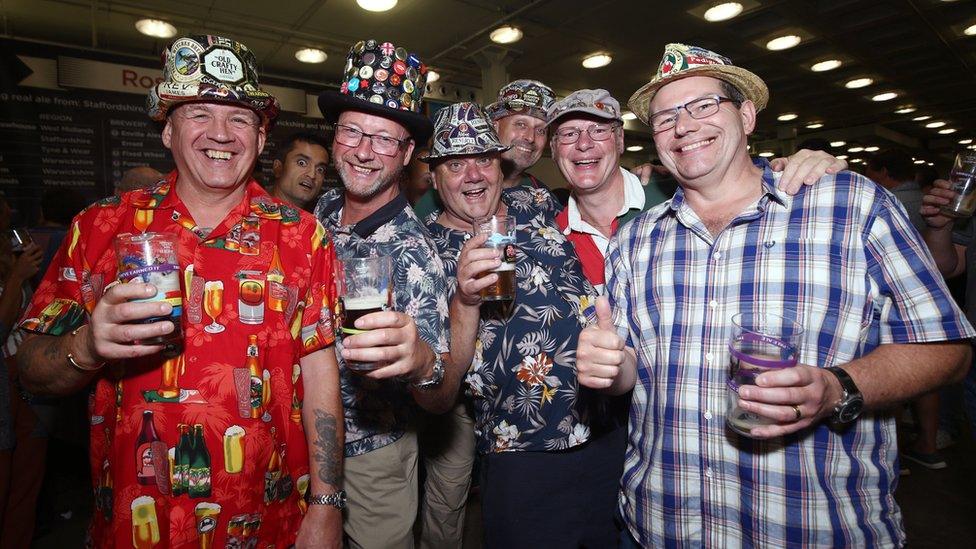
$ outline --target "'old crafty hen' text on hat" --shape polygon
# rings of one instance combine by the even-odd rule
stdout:
[[[507,116],[515,114],[522,114],[546,120],[546,113],[555,100],[555,94],[552,89],[540,82],[535,80],[519,79],[504,85],[499,91],[497,101],[487,106],[485,110],[492,121],[496,121]]]
[[[422,111],[422,99],[425,91],[428,69],[418,56],[389,42],[380,43],[372,39],[358,42],[349,50],[340,91],[324,91],[318,98],[319,107],[326,120],[334,125],[343,111],[352,110],[388,118],[404,125],[417,143],[425,143],[432,133],[432,122]]]
[[[477,104],[469,102],[453,104],[438,111],[434,124],[434,138],[430,154],[420,158],[422,162],[430,162],[444,157],[466,155],[476,155],[508,151],[511,147],[502,144],[483,109]]]
[[[733,65],[730,59],[703,48],[675,43],[667,45],[657,72],[651,81],[635,92],[628,101],[628,105],[633,113],[646,123],[650,124],[650,103],[660,88],[679,79],[694,76],[708,76],[728,82],[739,90],[755,105],[757,112],[763,109],[767,104],[769,95],[767,87],[761,78],[746,69]]]
[[[274,122],[280,110],[279,104],[274,96],[260,89],[254,55],[245,45],[229,38],[207,35],[197,35],[178,38],[163,53],[163,81],[151,88],[147,100],[147,110],[151,119],[162,122],[173,107],[186,102],[224,102],[240,105],[253,110],[259,114],[267,126]]]

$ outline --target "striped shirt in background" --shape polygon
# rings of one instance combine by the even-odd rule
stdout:
[[[846,172],[826,177],[792,197],[775,190],[777,179],[765,161],[756,161],[763,170],[763,196],[714,238],[686,202],[680,188],[672,201],[659,205],[620,230],[609,249],[607,270],[608,288],[618,331],[637,352],[638,379],[631,406],[629,439],[620,504],[629,530],[643,546],[684,545],[714,547],[874,546],[903,544],[905,537],[894,493],[898,475],[894,416],[870,411],[845,429],[826,423],[786,437],[765,441],[741,437],[725,428],[726,382],[729,372],[728,342],[733,314],[754,311],[794,314],[806,330],[801,344],[801,363],[823,367],[842,365],[888,343],[915,343],[970,338],[976,334],[954,303],[916,230],[894,196],[858,174]]]

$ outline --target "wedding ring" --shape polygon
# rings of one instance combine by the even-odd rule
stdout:
[[[794,421],[798,421],[802,418],[802,414],[798,405],[791,405],[792,408],[795,413],[795,417]]]

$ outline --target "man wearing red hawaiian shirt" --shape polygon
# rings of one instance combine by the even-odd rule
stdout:
[[[20,325],[31,334],[21,347],[22,379],[29,391],[63,395],[91,385],[91,465],[97,505],[89,533],[96,547],[267,547],[339,547],[341,542],[342,417],[332,321],[334,252],[322,226],[310,216],[269,197],[250,176],[279,108],[275,98],[259,89],[253,54],[241,43],[215,36],[180,37],[164,53],[164,80],[149,93],[149,117],[164,124],[161,140],[172,152],[177,169],[158,186],[107,199],[80,213]],[[183,284],[182,307],[145,299],[156,295],[156,286],[138,283],[115,284],[118,260],[112,243],[117,233],[166,233],[175,236]],[[172,312],[184,334],[181,354],[172,357],[163,346],[143,344],[144,340],[173,332]]]

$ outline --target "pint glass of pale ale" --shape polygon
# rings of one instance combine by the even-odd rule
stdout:
[[[516,247],[515,218],[503,215],[495,215],[477,219],[473,223],[474,235],[487,234],[488,238],[484,246],[500,250],[501,265],[492,272],[498,275],[498,281],[480,291],[483,301],[512,301],[515,296],[515,285]]]
[[[356,328],[355,324],[358,319],[371,313],[392,310],[392,260],[388,255],[374,257],[350,257],[336,261],[336,281],[339,311],[337,316],[340,332],[344,337],[363,333],[367,330]],[[373,370],[377,364],[347,361],[346,366],[354,370]]]
[[[154,296],[133,300],[145,302],[168,302],[172,307],[171,313],[165,317],[155,317],[144,319],[141,323],[151,323],[169,319],[174,325],[174,330],[168,334],[145,339],[136,343],[147,345],[163,345],[162,354],[168,357],[174,357],[182,353],[183,345],[182,323],[183,293],[181,286],[182,273],[177,254],[178,240],[175,234],[146,232],[139,234],[120,234],[115,239],[115,248],[118,264],[118,280],[123,283],[135,282],[152,283],[158,291]]]

